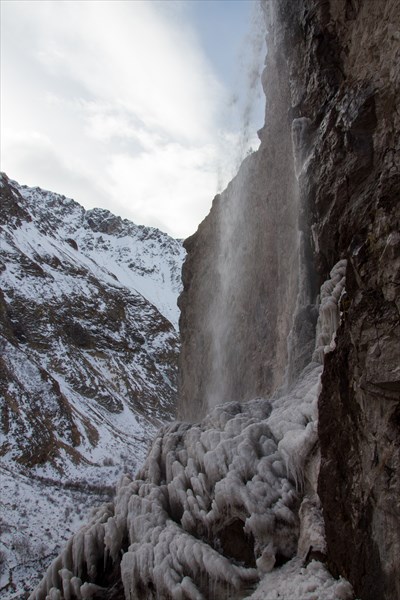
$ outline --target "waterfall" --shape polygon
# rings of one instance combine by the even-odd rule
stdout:
[[[188,256],[183,275],[184,291],[180,299],[182,314],[181,325],[182,343],[179,418],[195,420],[220,403],[230,401],[245,401],[259,395],[269,395],[287,381],[292,382],[311,358],[316,315],[312,308],[313,299],[307,262],[307,231],[299,226],[302,208],[299,201],[299,164],[306,159],[307,140],[300,127],[301,119],[294,125],[287,110],[290,100],[289,79],[284,60],[276,50],[273,34],[270,28],[266,68],[262,80],[267,99],[266,124],[259,133],[261,147],[245,159],[227,189],[215,198],[210,214],[194,236],[185,242]],[[309,326],[305,332],[303,324],[306,315]],[[272,19],[271,13],[266,12],[267,19]],[[193,271],[201,276],[192,277]]]
[[[256,133],[262,122],[263,118],[262,112],[263,108],[261,80],[261,74],[264,64],[266,30],[261,3],[257,0],[250,0],[250,17],[247,31],[242,40],[236,58],[236,71],[225,112],[226,121],[225,126],[232,133],[220,140],[217,191],[221,192],[238,171],[244,158],[258,147],[259,143]]]

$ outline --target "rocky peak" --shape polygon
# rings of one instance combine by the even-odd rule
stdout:
[[[133,224],[126,219],[114,215],[106,209],[94,208],[95,209],[88,210],[85,215],[85,223],[95,232],[99,232],[117,236],[125,235],[131,233],[134,228]]]
[[[30,221],[31,217],[24,207],[25,202],[19,191],[10,185],[8,178],[5,173],[0,173],[0,184],[2,203],[2,208],[0,215],[1,223],[3,224],[7,222],[18,227],[22,221]]]

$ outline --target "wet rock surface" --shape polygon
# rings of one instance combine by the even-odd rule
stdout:
[[[224,228],[231,226],[232,214],[240,215],[229,255],[236,258],[223,264],[235,273],[223,303],[228,330],[218,352],[223,356],[218,375],[229,382],[223,389],[240,401],[258,393],[268,393],[283,381],[288,357],[287,375],[292,380],[309,358],[309,349],[313,344],[318,289],[338,260],[347,259],[346,290],[340,301],[342,322],[337,334],[336,350],[326,356],[320,399],[319,434],[321,446],[321,466],[318,487],[324,513],[328,546],[327,563],[334,574],[347,577],[363,600],[400,598],[400,483],[399,414],[400,342],[399,338],[400,230],[400,116],[399,103],[400,15],[397,1],[380,2],[296,0],[264,3],[274,25],[269,35],[269,46],[280,50],[269,52],[265,77],[267,101],[266,126],[260,131],[261,149],[244,163],[235,186],[243,185],[239,211],[234,186],[215,199],[210,215],[186,243],[188,258],[184,268],[184,291],[180,298],[182,339],[180,414],[190,419],[204,412],[214,397],[205,383],[212,368],[212,334],[202,326],[224,312],[215,303],[214,296],[226,291],[221,283],[218,240]],[[288,356],[279,339],[291,329],[286,298],[305,281],[303,304],[291,330],[292,341],[297,337],[306,355]],[[286,259],[298,247],[307,267],[298,280]],[[287,210],[291,214],[288,238],[281,228]],[[294,168],[287,164],[291,134]],[[302,244],[296,247],[293,238],[297,229],[301,232]],[[279,198],[276,211],[273,197]]]
[[[329,567],[334,574],[342,574],[350,580],[357,596],[365,600],[378,598],[397,599],[400,595],[400,441],[398,417],[400,408],[399,237],[400,215],[399,192],[400,188],[399,97],[400,16],[397,2],[350,2],[332,0],[328,2],[294,2],[290,9],[281,6],[282,38],[285,42],[291,75],[292,110],[296,117],[308,118],[314,131],[309,156],[298,177],[303,205],[309,206],[308,221],[311,227],[315,269],[322,281],[335,261],[347,258],[346,293],[341,299],[342,322],[337,334],[336,350],[325,357],[319,408],[319,435],[321,447],[321,466],[318,488],[325,518]]]

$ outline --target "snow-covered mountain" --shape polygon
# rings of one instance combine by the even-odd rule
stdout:
[[[180,274],[184,251],[181,243],[156,229],[136,225],[101,209],[85,210],[72,200],[55,193],[19,185],[2,174],[0,214],[0,389],[1,411],[0,448],[2,488],[2,570],[1,589],[7,593],[21,592],[22,581],[29,589],[29,570],[37,576],[41,569],[37,561],[45,557],[46,562],[81,519],[85,510],[106,498],[123,470],[134,470],[142,460],[149,441],[160,423],[171,420],[175,411],[178,340],[177,325],[179,312],[175,301],[180,289]]]

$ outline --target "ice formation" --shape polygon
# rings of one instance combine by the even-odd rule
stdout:
[[[296,176],[298,179],[304,166],[311,154],[312,150],[312,121],[306,117],[300,117],[293,120],[292,125],[292,140],[294,163]]]
[[[327,353],[335,348],[335,336],[340,317],[339,305],[339,301],[344,290],[347,261],[344,259],[338,262],[333,268],[330,273],[330,278],[322,285],[320,295],[319,318],[317,323],[316,338],[316,348],[313,358],[322,362],[324,353]]]
[[[317,405],[322,363],[318,361],[309,364],[292,390],[278,392],[270,399],[257,398],[247,403],[230,402],[218,406],[202,421],[193,425],[177,422],[161,428],[135,481],[126,476],[120,483],[114,502],[100,507],[90,523],[72,536],[63,552],[50,566],[40,585],[30,596],[31,600],[64,600],[125,596],[126,600],[158,598],[186,599],[285,598],[331,600],[352,598],[351,586],[343,580],[335,581],[320,562],[310,559],[325,552],[323,525],[316,488],[319,463],[317,436]],[[343,290],[345,262],[341,261],[333,268],[330,280],[322,287],[315,358],[321,357],[320,348],[329,343],[339,318],[338,299]]]

